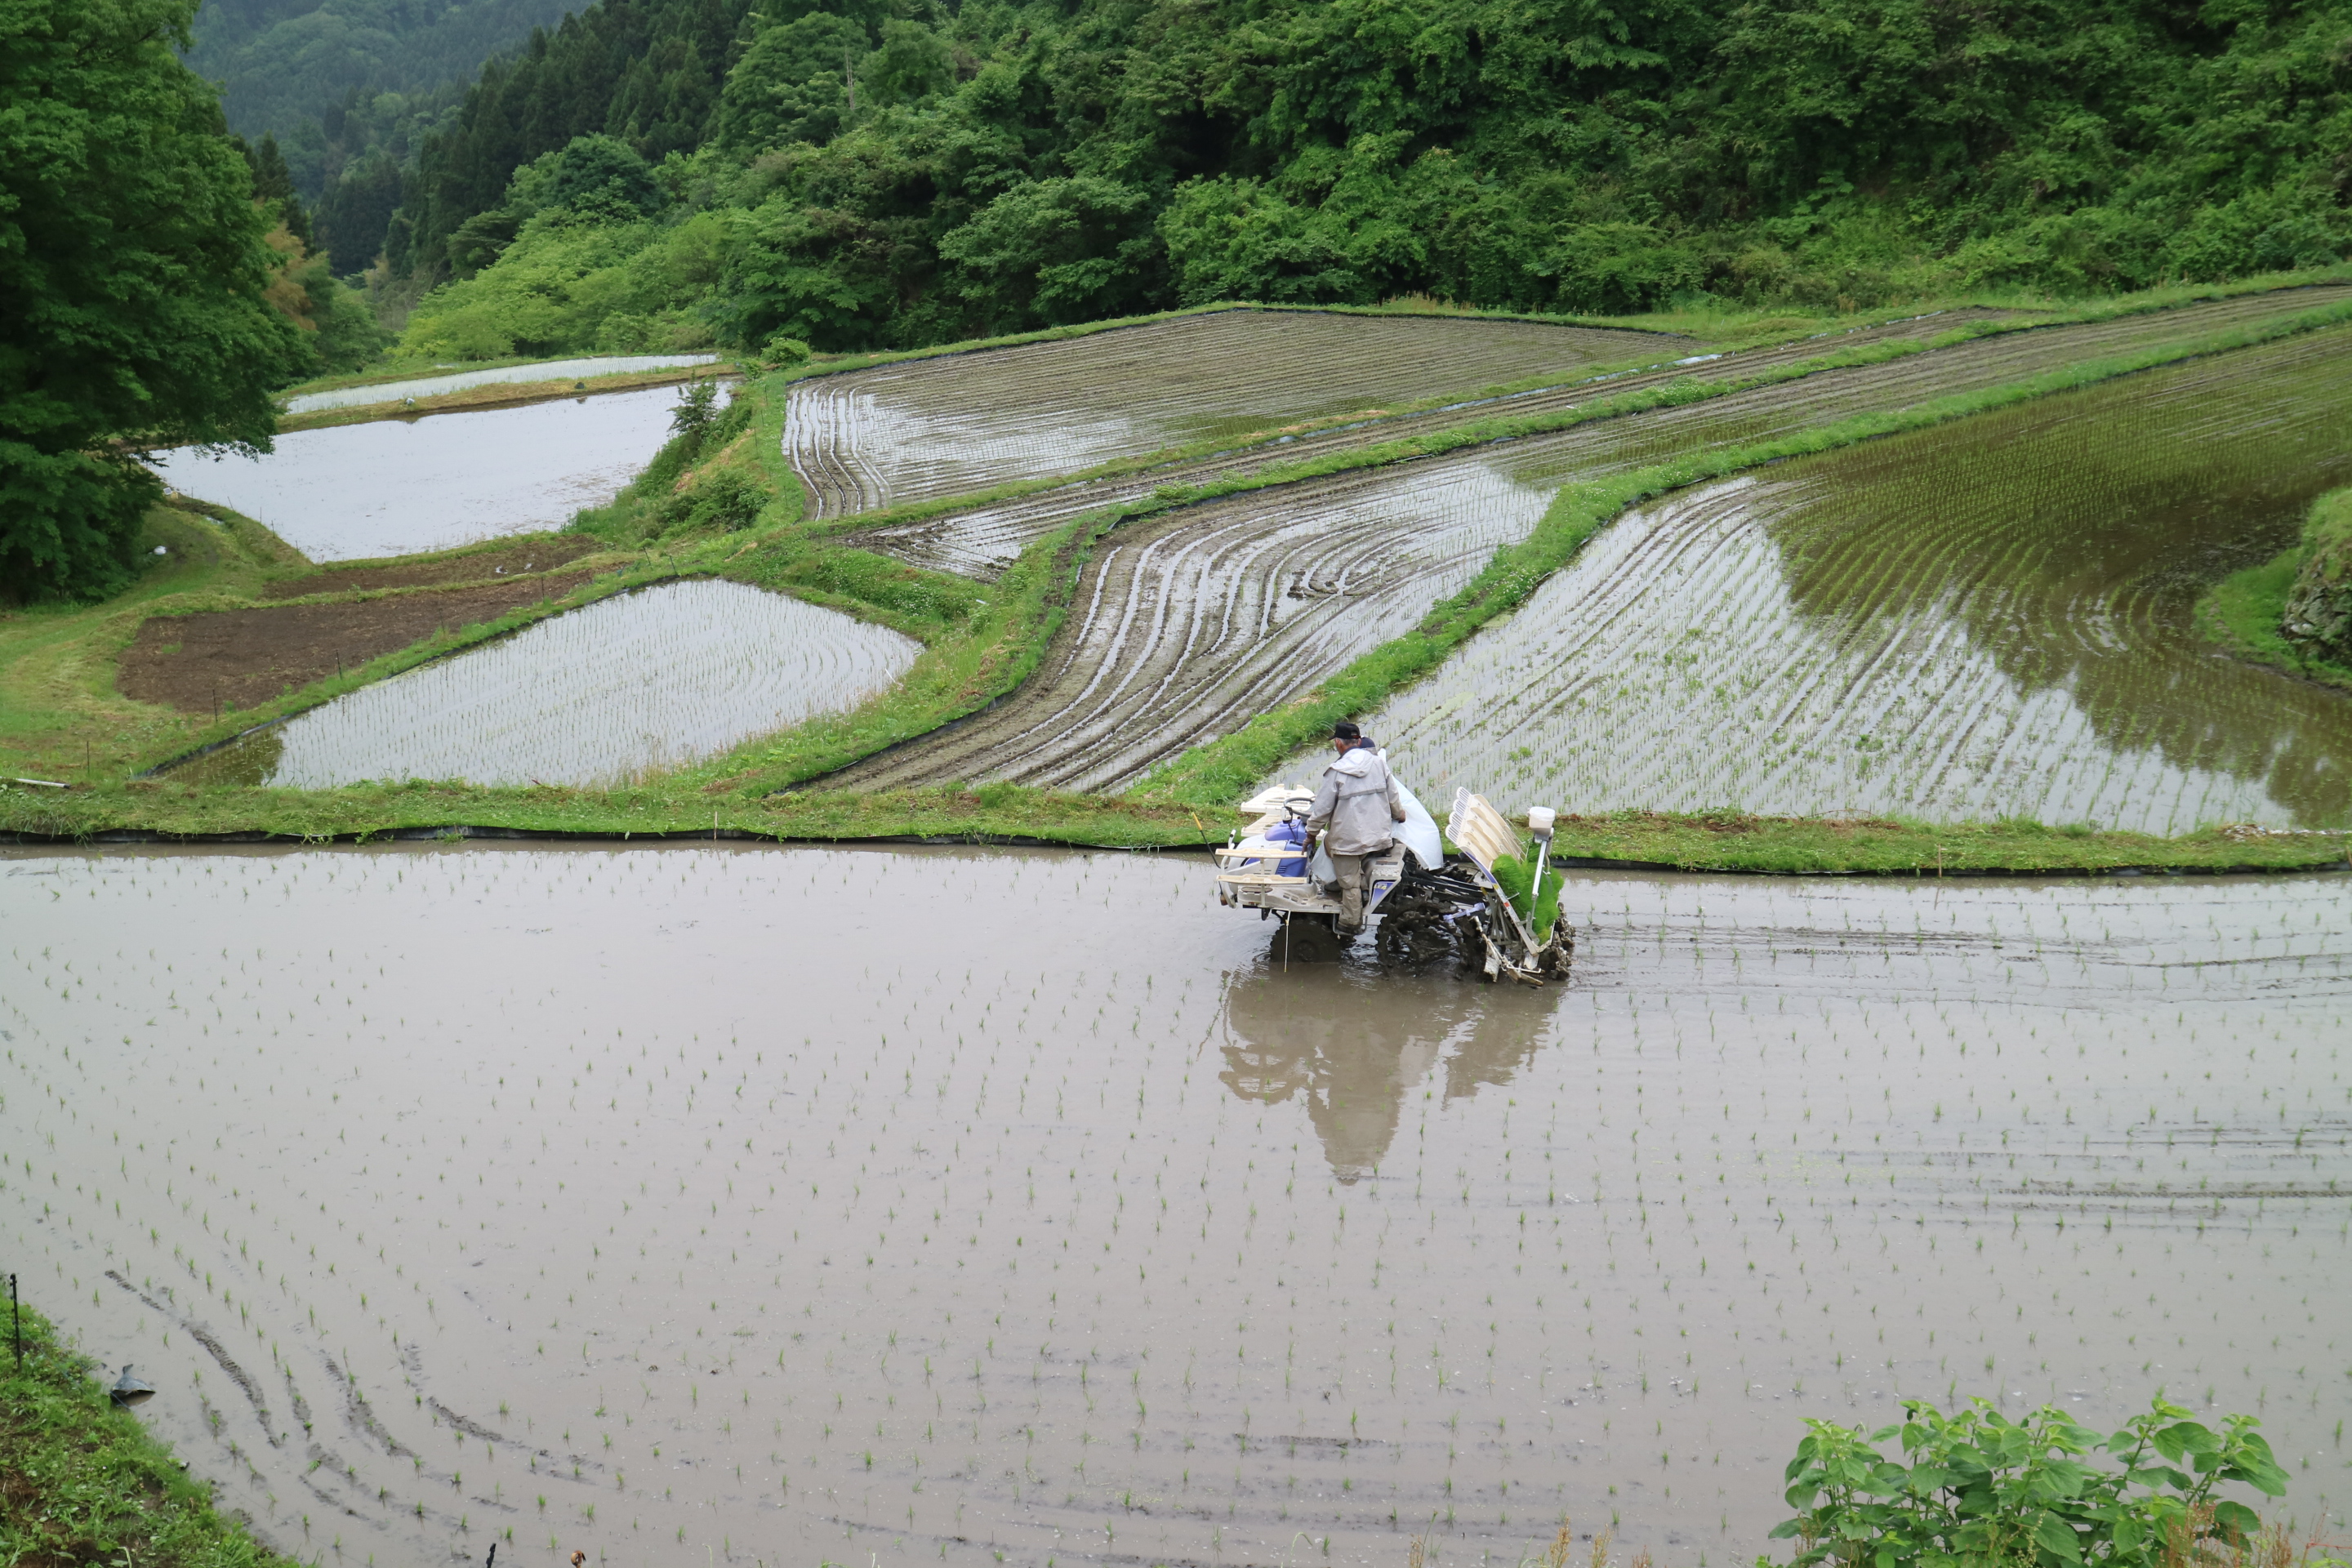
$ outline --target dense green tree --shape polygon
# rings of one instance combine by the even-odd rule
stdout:
[[[721,146],[745,153],[799,142],[820,143],[830,140],[844,125],[856,67],[871,47],[865,26],[850,17],[817,11],[763,29],[726,78],[716,132]]]
[[[514,171],[589,132],[626,141],[669,192],[661,225],[714,212],[718,280],[691,308],[709,329],[755,348],[781,332],[826,349],[899,345],[1219,298],[1363,302],[1416,291],[1486,308],[1621,313],[1701,297],[1843,307],[2010,284],[2073,293],[2317,264],[2346,256],[2352,230],[2352,0],[601,0],[514,58],[489,66],[447,128],[427,142],[385,236],[388,254],[428,280],[517,258],[527,216],[506,193]],[[530,294],[472,289],[469,342],[541,341],[542,325],[499,329],[488,301]],[[583,311],[599,289],[565,287],[564,342],[604,332]],[[636,256],[656,233],[620,213],[611,242]],[[661,333],[683,331],[686,300],[664,297]],[[558,247],[551,236],[524,269],[541,278]],[[565,254],[604,255],[572,231]]]
[[[248,167],[226,135],[214,91],[179,61],[194,0],[0,0],[0,592],[14,597],[104,593],[126,580],[134,531],[158,485],[119,445],[129,440],[267,447],[275,423],[269,389],[308,362],[296,327],[262,298],[274,268]]]

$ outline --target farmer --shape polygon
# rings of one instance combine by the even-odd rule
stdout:
[[[1319,837],[1333,863],[1339,882],[1341,905],[1338,931],[1344,937],[1359,933],[1363,927],[1368,861],[1392,847],[1392,825],[1407,819],[1402,793],[1382,761],[1354,722],[1342,721],[1334,725],[1331,740],[1337,757],[1324,771],[1307,822],[1307,829]]]

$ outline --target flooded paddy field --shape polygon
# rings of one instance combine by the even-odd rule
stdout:
[[[1775,815],[1907,816],[1981,822],[2010,816],[2171,835],[2219,821],[2326,828],[2352,826],[2352,700],[2325,688],[2220,657],[2191,622],[2201,587],[2294,542],[2312,498],[2352,478],[2352,329],[2331,329],[1788,464],[1680,495],[1618,522],[1517,612],[1366,722],[1406,775],[1441,797],[1458,783],[1515,808],[1697,810],[1730,806]]]
[[[949,1563],[1403,1562],[1406,1535],[1429,1530],[1437,1563],[1514,1562],[1568,1517],[1675,1565],[1746,1563],[1763,1548],[1804,1415],[1876,1426],[1906,1397],[2058,1405],[2103,1431],[2162,1391],[2201,1412],[2255,1412],[2292,1480],[2287,1510],[2341,1532],[2352,1183],[2352,877],[2024,883],[1573,877],[1563,905],[1582,936],[1569,984],[1528,992],[1269,962],[1265,928],[1215,908],[1202,861],[1012,851],[406,847],[289,852],[1,854],[0,1112],[10,1130],[0,1240],[28,1296],[112,1367],[130,1361],[161,1391],[141,1414],[275,1544],[331,1563],[517,1561]]]
[[[1087,511],[1139,500],[1162,486],[1208,483],[1379,441],[1434,433],[1480,419],[1558,414],[1691,378],[1733,383],[1878,342],[1930,340],[1967,322],[2007,313],[1969,310],[1884,323],[1766,349],[1697,356],[1512,395],[1299,437],[1289,441],[1154,468],[1146,474],[1091,481],[847,535],[850,541],[923,566],[991,579],[1002,574],[1027,544]],[[2048,326],[1936,351],[1923,362],[1952,380],[1927,395],[2017,379],[2099,356],[2132,353],[2294,314],[2352,297],[2352,288],[2298,289],[2212,301],[2102,322]],[[1768,433],[1842,416],[1815,411],[1814,398],[1834,398],[1862,370],[1823,374],[1747,394],[1747,408],[1771,411],[1746,427]],[[1649,430],[1680,431],[1670,412],[1661,409],[1538,441],[1570,440],[1570,452],[1598,437],[1604,451],[1630,433],[1637,452]],[[1670,456],[1701,442],[1670,440],[1654,449]]]
[[[833,517],[1063,473],[1210,438],[1266,432],[1292,423],[1485,388],[1688,347],[1689,341],[1670,334],[1491,320],[1234,309],[1019,346],[920,359],[805,380],[793,385],[783,443],[811,497],[810,516]]]
[[[652,458],[667,437],[676,389],[658,387],[509,407],[379,421],[280,435],[268,456],[208,458],[190,447],[155,454],[151,462],[165,483],[189,496],[227,506],[260,521],[315,562],[361,560],[446,549],[496,536],[562,527],[581,509],[607,501]]]
[[[1768,439],[1867,412],[1898,412],[1942,396],[2000,385],[2097,353],[2192,338],[2214,323],[2183,310],[2165,317],[2013,334],[1583,426],[1423,461],[1351,471],[1181,508],[1114,532],[1094,551],[1066,623],[1036,675],[985,713],[837,773],[827,784],[866,788],[995,778],[1068,788],[1120,789],[1180,751],[1231,731],[1416,624],[1434,603],[1465,584],[1499,545],[1525,537],[1561,486],[1719,446]],[[2342,343],[2352,329],[2332,328],[2313,336]]]
[[[390,382],[381,382],[300,395],[287,400],[284,410],[292,415],[439,395],[484,385],[528,384],[685,367],[714,363],[714,353],[601,356],[547,361],[529,364],[470,370]]]
[[[173,776],[191,782],[319,788],[373,780],[460,779],[478,784],[614,785],[694,761],[820,713],[845,710],[892,683],[921,651],[913,638],[833,610],[727,581],[669,583],[605,599],[539,623],[511,636],[349,693],[173,769]]]

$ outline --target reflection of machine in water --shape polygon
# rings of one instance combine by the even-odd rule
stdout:
[[[1338,1181],[1352,1184],[1379,1168],[1396,1136],[1406,1098],[1437,1068],[1442,1068],[1444,1099],[1466,1098],[1481,1085],[1507,1083],[1542,1042],[1551,998],[1532,992],[1500,992],[1393,979],[1372,987],[1328,968],[1282,974],[1259,970],[1229,975],[1223,1000],[1221,1080],[1240,1099],[1275,1105],[1300,1098]]]

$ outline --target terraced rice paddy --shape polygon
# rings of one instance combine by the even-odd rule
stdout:
[[[730,582],[670,583],[609,598],[530,626],[516,635],[359,689],[182,765],[173,776],[197,782],[320,788],[373,780],[460,779],[476,784],[606,785],[640,779],[823,713],[846,710],[897,679],[921,651],[913,639],[840,613]]]
[[[1236,309],[1009,348],[927,358],[803,381],[793,386],[783,445],[810,494],[810,516],[833,517],[1061,474],[1208,439],[1240,437],[1310,420],[1546,376],[1574,374],[1595,364],[1650,356],[1687,341],[1659,333],[1550,326],[1522,321]]]
[[[150,459],[166,484],[188,495],[227,506],[262,522],[315,562],[368,559],[451,548],[487,538],[563,526],[581,509],[607,501],[656,453],[667,437],[676,389],[659,387],[510,407],[373,422],[280,435],[268,456],[209,458],[192,448],[175,448]]]
[[[712,363],[718,356],[709,353],[661,355],[601,356],[556,360],[339,388],[293,396],[283,405],[289,415],[440,395],[484,385],[520,384],[682,367]]]
[[[1571,415],[1576,409],[1692,378],[1732,384],[1874,343],[1933,339],[1968,322],[2003,313],[1971,310],[1888,322],[1769,349],[1692,357],[1484,401],[1370,422],[1125,477],[1078,484],[856,533],[851,541],[925,566],[986,578],[999,576],[1025,545],[1089,511],[1141,499],[1162,486],[1204,484],[1381,441],[1435,433],[1485,418]],[[2096,324],[2048,327],[1938,351],[1928,363],[1955,377],[1952,391],[2033,374],[2088,358],[2134,353],[2210,332],[2293,314],[2352,297],[2352,289],[2298,289],[2216,301]],[[1845,371],[1755,391],[1745,406],[1798,416],[1797,426],[1763,416],[1752,427],[1765,432],[1802,426],[1813,397],[1836,396],[1858,371]],[[1604,448],[1619,426],[1644,434],[1667,414],[1658,411],[1608,422],[1612,431],[1600,434]],[[1657,449],[1669,455],[1689,447],[1670,440]]]
[[[1867,412],[1896,412],[1938,397],[2000,385],[2095,356],[2146,350],[2315,303],[2314,289],[2088,325],[2013,333],[1696,403],[1613,418],[1439,458],[1349,472],[1181,509],[1114,532],[1094,553],[1064,629],[1036,676],[1001,703],[962,724],[874,758],[828,780],[846,788],[1001,779],[1067,788],[1120,789],[1181,750],[1207,742],[1301,692],[1412,625],[1475,574],[1498,544],[1525,537],[1559,487],[1717,446],[1764,440]]]
[[[1200,862],[998,851],[457,849],[415,845],[304,852],[0,854],[0,1098],[9,1127],[0,1253],[89,1352],[158,1384],[142,1414],[276,1544],[328,1562],[592,1561],[1398,1563],[1421,1531],[1441,1565],[1519,1561],[1568,1516],[1680,1568],[1755,1558],[1807,1415],[1874,1426],[1906,1396],[2057,1405],[2103,1431],[2160,1389],[2200,1412],[2257,1412],[2291,1479],[2290,1510],[2341,1537],[2351,1128],[2352,877],[2059,885],[1572,877],[1580,969],[1567,988],[1505,991],[1268,963],[1264,927],[1215,908]]]
[[[1697,809],[1731,806],[1788,816],[1902,815],[1937,821],[2023,817],[2168,834],[2234,820],[2297,826],[2352,826],[2352,702],[2327,689],[2219,657],[2190,623],[2200,586],[2292,543],[2312,498],[2352,478],[2352,330],[2334,329],[1788,465],[1676,497],[1618,523],[1516,615],[1366,722],[1402,771],[1442,795],[1459,783],[1516,807]]]

